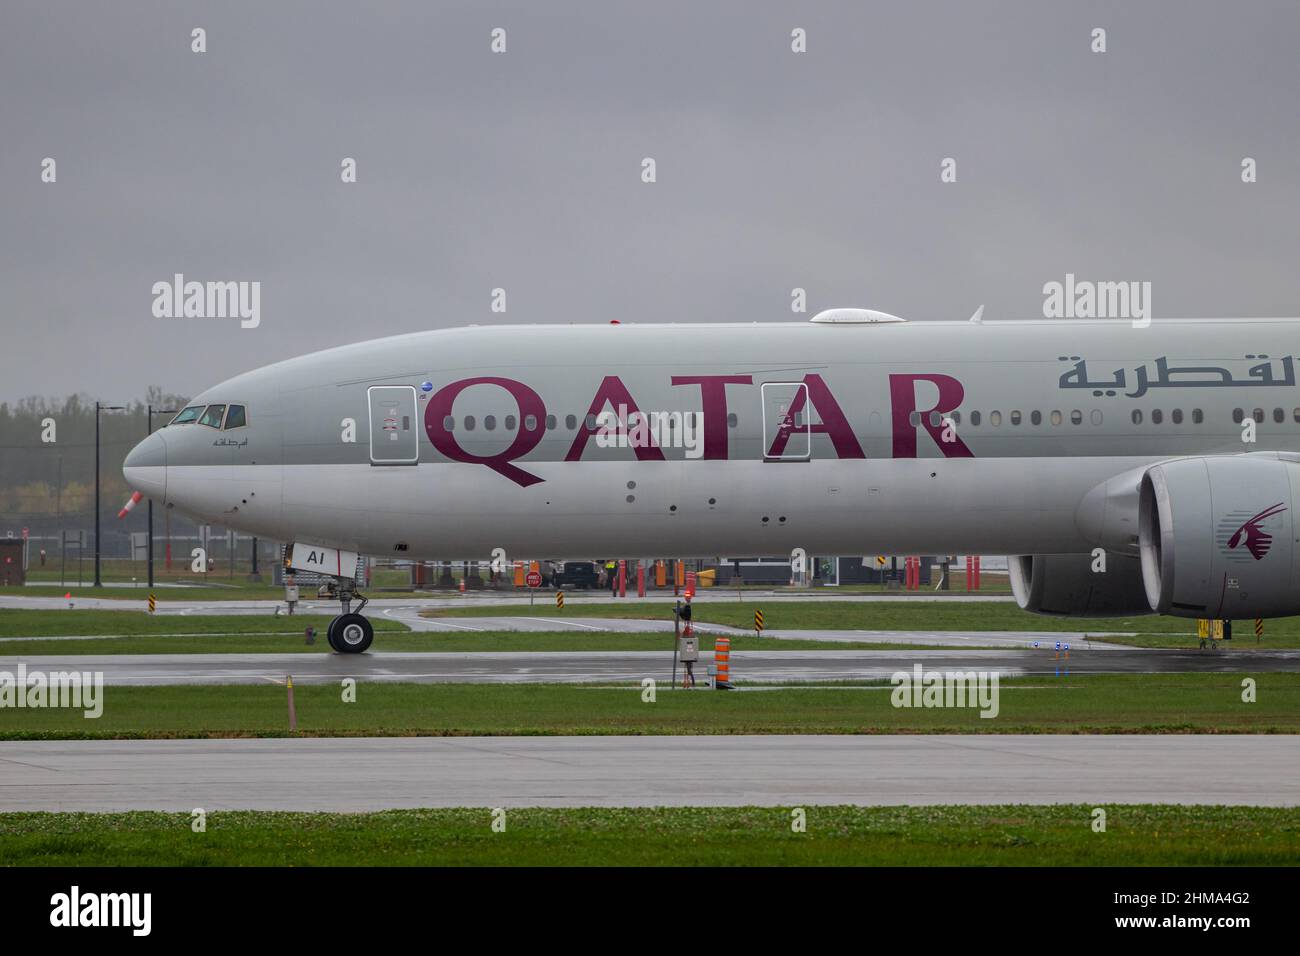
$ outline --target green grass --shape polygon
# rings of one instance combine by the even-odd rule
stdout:
[[[986,720],[974,709],[893,708],[888,686],[809,685],[804,687],[747,691],[673,690],[668,685],[665,661],[655,703],[643,702],[640,686],[359,683],[354,703],[344,703],[339,683],[295,686],[299,736],[563,735],[624,734],[955,733],[1300,733],[1300,674],[1257,673],[1258,703],[1242,703],[1241,674],[1111,675],[1018,678],[1001,681],[1000,716]],[[80,710],[0,708],[0,739],[289,736],[285,687],[269,685],[106,687],[101,718],[85,719]]]
[[[61,609],[36,610],[0,609],[0,637],[116,636],[112,640],[64,641],[0,641],[0,656],[23,654],[327,652],[324,637],[330,614],[271,615],[149,615],[141,611]],[[1046,632],[1079,631],[1137,631],[1136,636],[1105,636],[1106,642],[1158,648],[1197,648],[1193,621],[1152,616],[1127,619],[1074,621],[1026,614],[1013,606],[967,602],[953,605],[825,602],[769,603],[763,607],[767,628],[962,631],[970,632],[1032,629]],[[398,621],[377,612],[370,617],[377,631],[376,650],[437,651],[662,650],[672,644],[667,634],[558,631],[554,632],[468,631],[461,633],[413,633]],[[559,614],[550,608],[476,607],[425,610],[422,616],[455,618],[525,616],[539,619],[576,620],[598,617],[671,620],[671,606],[659,601],[607,606],[572,604]],[[1250,622],[1241,622],[1236,639],[1219,644],[1222,651],[1300,648],[1300,617],[1268,620],[1263,642],[1256,643]],[[890,643],[790,641],[747,635],[732,637],[735,650],[852,650],[856,649],[901,650],[925,647],[902,640]],[[751,627],[755,603],[697,603],[696,622]],[[302,633],[309,624],[317,628],[318,645],[305,647]],[[700,631],[701,647],[712,648],[712,637]]]
[[[1295,865],[1300,861],[1300,808],[1108,805],[1105,833],[1092,832],[1093,805],[1020,806],[806,807],[806,832],[793,833],[791,807],[505,809],[505,832],[493,832],[491,809],[427,809],[345,814],[227,811],[209,813],[205,833],[192,833],[190,815],[144,812],[102,814],[0,813],[0,839],[10,866],[163,866],[488,865],[512,866],[631,865],[859,865],[1160,866]]]
[[[1195,620],[1151,615],[1122,618],[1068,618],[1031,614],[1010,603],[955,601],[906,603],[891,601],[826,601],[697,601],[692,609],[697,622],[752,628],[755,609],[762,609],[768,630],[829,629],[955,631],[1016,631],[1104,633],[1131,632],[1137,636],[1098,638],[1109,642],[1148,647],[1197,647]],[[421,616],[459,618],[503,615],[579,619],[592,617],[672,620],[672,599],[649,599],[642,601],[601,605],[570,602],[562,612],[551,606],[509,608],[475,606],[426,609]],[[1256,644],[1252,621],[1236,621],[1234,641],[1224,642],[1224,650],[1260,647],[1278,649],[1300,649],[1300,616],[1266,620],[1263,642]]]
[[[301,640],[306,626],[314,626],[322,633],[333,616],[310,614],[278,617],[270,613],[254,615],[151,615],[144,611],[124,610],[42,610],[0,609],[0,637],[27,636],[34,637],[124,635],[134,636],[195,635],[264,635],[269,634],[296,635]],[[371,619],[377,631],[408,631],[407,625],[379,616]],[[35,642],[0,642],[0,648],[27,646]],[[97,646],[107,642],[96,641]]]
[[[1267,630],[1263,640],[1257,642],[1251,627],[1244,626],[1237,630],[1232,640],[1214,642],[1218,651],[1227,653],[1262,650],[1283,650],[1300,648],[1300,633],[1279,634]],[[1142,633],[1130,636],[1097,638],[1107,642],[1135,647],[1180,649],[1199,648],[1200,640],[1194,632],[1188,634],[1156,634]]]
[[[157,615],[134,611],[0,609],[0,638],[18,636],[45,637],[86,636],[88,640],[0,640],[0,657],[44,655],[189,653],[330,653],[325,637],[330,615]],[[583,631],[531,632],[505,631],[412,632],[401,622],[378,613],[370,618],[377,631],[373,650],[448,652],[499,651],[671,651],[673,638],[669,634]],[[732,639],[733,650],[851,650],[855,649],[906,650],[919,646],[905,643],[879,644],[781,640],[744,635]],[[306,646],[304,632],[308,625],[317,628],[316,644]],[[712,650],[713,636],[700,634],[700,648]]]

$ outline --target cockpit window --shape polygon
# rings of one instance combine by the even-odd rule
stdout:
[[[176,416],[168,425],[184,424],[192,422],[197,419],[205,407],[196,405],[187,407],[180,411]]]
[[[198,420],[199,424],[217,428],[221,427],[223,416],[226,406],[222,404],[220,405],[210,405],[204,413]]]
[[[231,405],[227,413],[225,423],[225,430],[246,426],[246,415],[245,406],[239,405]]]

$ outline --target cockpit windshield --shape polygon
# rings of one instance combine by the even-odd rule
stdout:
[[[197,405],[186,407],[171,420],[168,425],[177,425],[197,422],[218,429],[223,429],[223,416],[225,430],[243,427],[248,423],[246,405],[230,405],[227,413],[227,404],[214,404],[209,406]]]
[[[198,420],[199,424],[209,426],[220,430],[226,406],[223,403],[218,405],[210,405]]]

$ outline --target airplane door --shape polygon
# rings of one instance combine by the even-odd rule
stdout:
[[[809,460],[811,453],[811,423],[809,418],[807,388],[804,383],[767,382],[761,385],[763,412],[763,435],[764,461],[792,461]]]
[[[417,463],[419,454],[416,391],[415,386],[372,386],[368,390],[370,429],[370,456],[372,465],[408,465]]]

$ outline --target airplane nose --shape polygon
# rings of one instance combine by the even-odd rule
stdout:
[[[164,503],[166,499],[166,465],[167,461],[165,440],[160,433],[153,433],[129,452],[123,463],[123,474],[126,481],[132,489],[160,503]]]

